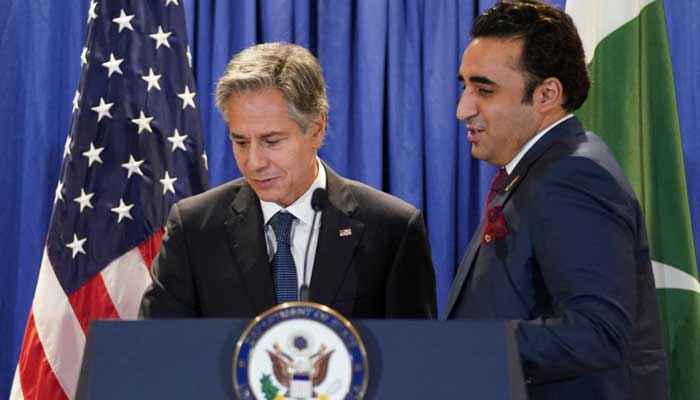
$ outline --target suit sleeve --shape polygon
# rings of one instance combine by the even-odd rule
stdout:
[[[192,275],[180,211],[177,203],[171,209],[165,234],[162,240],[160,250],[153,262],[151,269],[152,283],[145,292],[140,305],[139,318],[189,318],[198,317],[198,302]]]
[[[436,299],[435,278],[430,249],[425,226],[422,215],[419,210],[415,210],[409,221],[393,262],[389,274],[385,297],[386,313],[386,318],[425,318],[432,319],[436,317]]]
[[[541,178],[529,207],[533,211],[529,226],[535,262],[539,268],[546,294],[551,297],[552,310],[541,313],[531,320],[517,322],[517,338],[526,378],[534,383],[555,381],[618,366],[622,363],[635,316],[636,294],[637,245],[639,224],[636,202],[609,173],[588,159],[576,158],[553,166],[547,171],[557,171]]]

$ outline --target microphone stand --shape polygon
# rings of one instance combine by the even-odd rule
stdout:
[[[308,256],[311,240],[314,234],[314,230],[318,213],[325,208],[327,201],[327,193],[325,189],[321,188],[317,188],[313,193],[311,201],[311,205],[314,211],[311,229],[308,238],[305,252],[302,281],[302,284],[299,290],[299,301],[305,302],[309,301],[310,293],[310,289],[307,283],[307,274]]]

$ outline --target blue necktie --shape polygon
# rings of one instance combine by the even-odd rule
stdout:
[[[292,223],[295,218],[291,213],[280,211],[273,216],[269,222],[275,233],[277,245],[277,249],[272,261],[274,286],[277,304],[292,301],[297,301],[298,295],[297,273],[290,246],[290,234]]]

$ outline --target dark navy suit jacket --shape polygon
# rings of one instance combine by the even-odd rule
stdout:
[[[363,184],[339,176],[324,163],[327,179],[328,203],[321,216],[319,236],[310,285],[310,300],[327,305],[350,318],[436,318],[435,280],[430,250],[422,213],[408,203]],[[263,216],[258,197],[244,179],[237,179],[201,194],[180,201],[172,207],[161,247],[152,265],[153,284],[146,291],[141,303],[140,316],[147,318],[194,318],[252,318],[275,305],[274,284],[264,235]],[[352,233],[341,235],[341,231]]]
[[[502,206],[508,231],[505,237],[482,243],[483,221],[472,239],[456,276],[445,309],[445,318],[488,319],[511,319],[516,321],[517,339],[530,399],[587,399],[641,400],[666,398],[666,366],[650,254],[642,213],[634,192],[608,148],[595,134],[586,131],[575,117],[558,124],[529,150],[510,175],[505,185],[488,207]]]

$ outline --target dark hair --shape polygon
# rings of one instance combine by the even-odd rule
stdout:
[[[327,113],[329,108],[325,83],[319,62],[307,49],[295,44],[278,42],[259,44],[245,49],[232,58],[217,85],[215,96],[216,106],[228,122],[227,109],[228,101],[232,95],[242,92],[267,88],[277,88],[283,93],[288,103],[288,109],[290,118],[296,121],[304,132],[315,117],[322,113]]]
[[[587,98],[590,82],[587,71],[583,46],[575,26],[569,15],[554,6],[535,0],[519,0],[515,1],[501,1],[475,19],[471,32],[472,38],[483,37],[506,38],[523,41],[523,48],[519,67],[526,73],[526,87],[523,102],[530,103],[536,87],[549,77],[555,77],[562,83],[564,92],[564,109],[570,112],[579,108]]]

